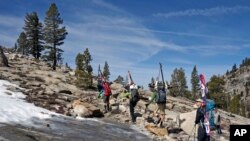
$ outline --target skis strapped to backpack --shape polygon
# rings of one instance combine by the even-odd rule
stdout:
[[[103,92],[104,94],[102,95],[108,96],[112,94],[111,91],[111,89],[107,80],[106,81],[103,75],[99,64],[98,73],[98,85],[97,83],[98,87],[99,93]]]
[[[165,82],[162,69],[162,65],[160,62],[160,69],[159,73],[160,71],[159,75],[161,75],[162,81],[163,82],[159,82],[159,80],[156,85],[157,91],[156,99],[156,103],[161,104],[162,102],[162,104],[166,103],[166,93],[165,86]],[[158,80],[160,76],[158,76],[157,78]]]
[[[200,74],[200,82],[201,86],[202,100],[203,100],[206,107],[205,108],[204,120],[204,124],[206,131],[207,135],[210,135],[210,126],[213,126],[214,125],[214,121],[213,110],[215,106],[215,104],[213,100],[206,99],[206,98],[208,91],[206,83],[204,74]]]
[[[129,81],[129,85],[135,84],[134,83],[134,82],[131,75],[130,71],[128,71]]]
[[[135,84],[132,78],[132,76],[130,72],[131,71],[128,71],[129,81],[130,90],[131,96],[132,101],[136,101],[135,102],[139,100],[139,94],[137,85]]]

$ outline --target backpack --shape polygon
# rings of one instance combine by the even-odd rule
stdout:
[[[131,92],[131,100],[135,102],[139,101],[139,94],[138,89],[132,89],[130,90]]]
[[[165,104],[166,102],[166,93],[165,88],[158,88],[156,96],[156,103],[159,104]]]
[[[111,89],[108,83],[106,81],[104,84],[103,82],[104,94],[106,96],[110,96],[111,94]]]
[[[97,87],[99,92],[100,92],[104,89],[103,88],[102,80],[98,80]]]
[[[216,126],[215,123],[215,117],[214,113],[215,103],[213,100],[207,99],[206,102],[206,111],[207,113],[210,126],[211,127],[215,127]]]

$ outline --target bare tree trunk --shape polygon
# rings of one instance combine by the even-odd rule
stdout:
[[[53,55],[53,70],[56,70],[57,60],[56,50],[56,46],[54,42],[53,47],[54,50]]]

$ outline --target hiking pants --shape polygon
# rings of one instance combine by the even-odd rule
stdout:
[[[106,112],[109,111],[110,111],[110,107],[109,102],[110,96],[105,96],[104,94],[103,99],[104,104],[105,103],[104,107]]]
[[[216,125],[217,134],[222,134],[221,127],[220,129],[220,125]]]
[[[198,141],[210,141],[210,136],[208,136],[204,128],[200,125],[199,124],[198,131]]]
[[[129,105],[130,111],[130,115],[133,123],[134,122],[136,121],[136,117],[134,112],[134,108],[136,105],[138,101],[136,100],[137,101],[130,99]]]

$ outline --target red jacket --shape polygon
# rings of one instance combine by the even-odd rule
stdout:
[[[111,94],[111,89],[108,82],[103,82],[104,94],[106,96],[110,96]]]

